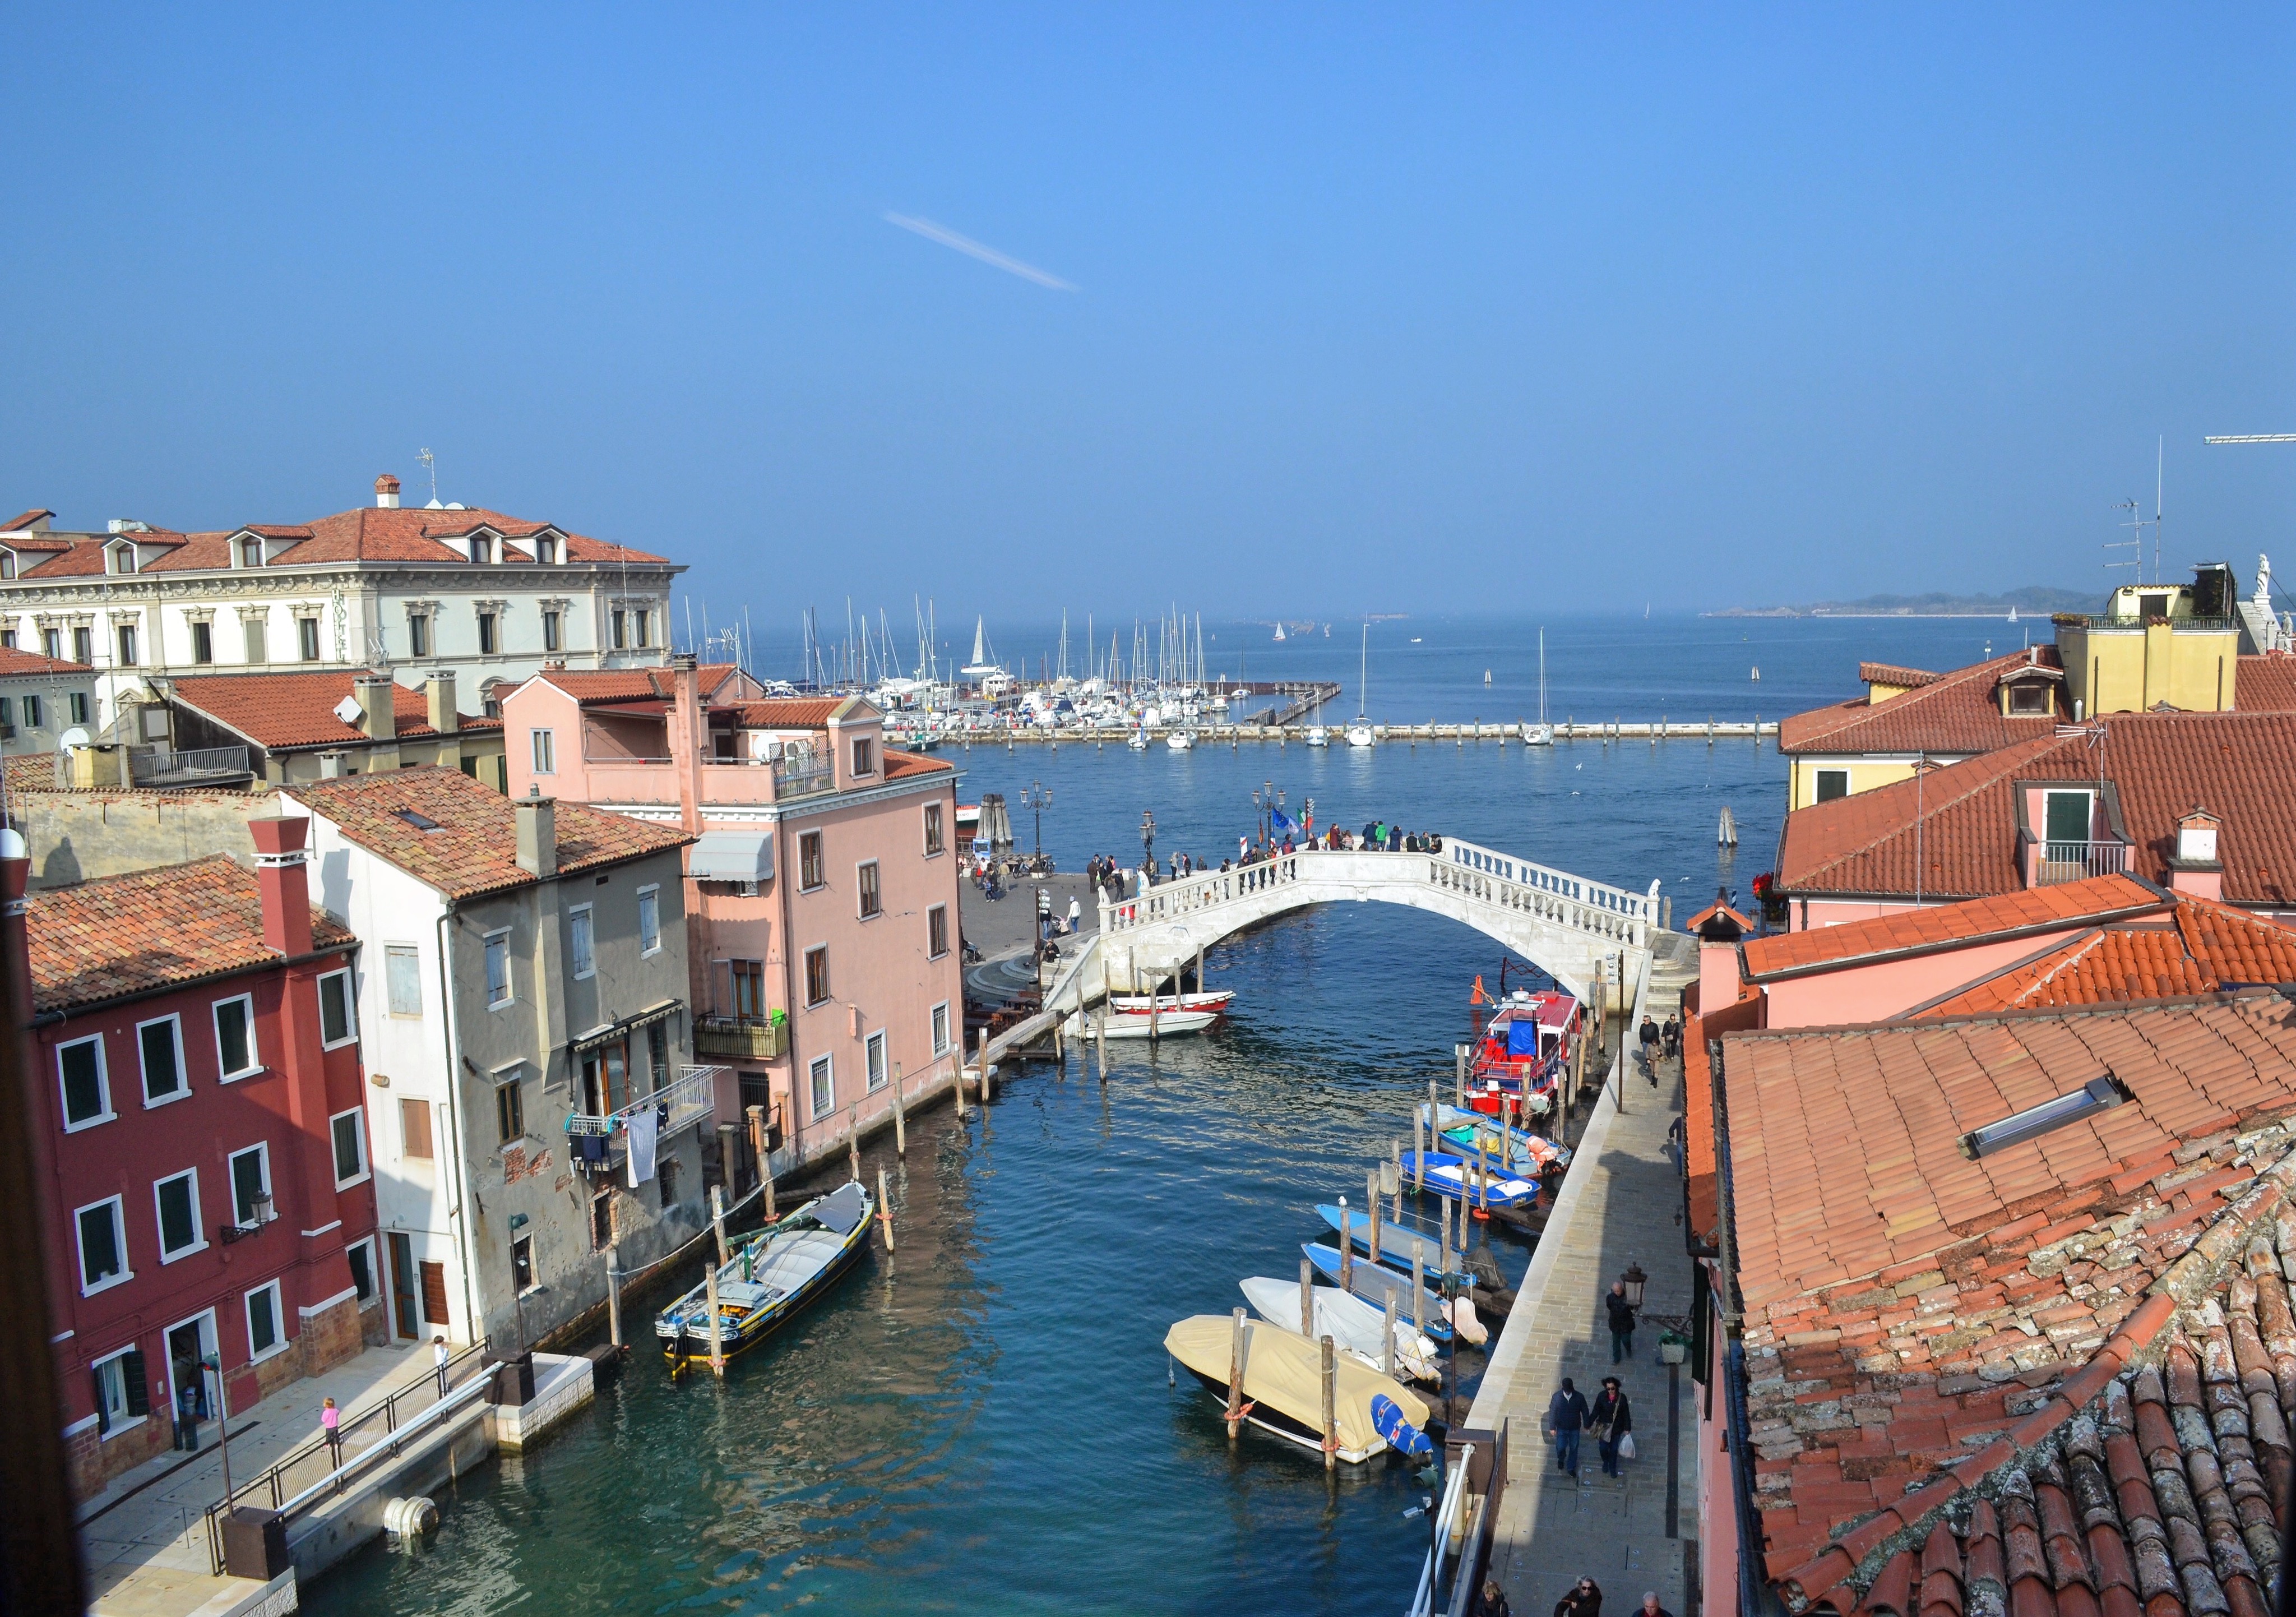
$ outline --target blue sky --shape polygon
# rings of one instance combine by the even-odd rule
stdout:
[[[20,91],[0,164],[14,249],[0,258],[0,504],[193,527],[306,518],[359,502],[386,469],[423,495],[415,449],[437,450],[441,493],[679,555],[697,588],[776,620],[937,596],[945,625],[978,611],[1145,612],[1176,598],[1215,615],[1639,603],[1683,608],[1898,590],[2096,583],[2120,499],[2151,491],[2156,435],[2167,435],[2169,560],[2296,550],[2296,449],[2203,449],[2203,433],[2296,429],[2294,11],[2250,8],[117,8],[45,5],[0,11],[0,49]],[[886,220],[927,220],[1074,288],[1044,284]]]

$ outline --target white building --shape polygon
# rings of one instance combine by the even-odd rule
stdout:
[[[498,512],[456,506],[401,507],[396,477],[377,478],[375,503],[299,524],[257,523],[223,531],[184,532],[120,520],[103,533],[59,530],[47,510],[25,511],[0,529],[0,645],[95,667],[96,729],[114,726],[123,703],[147,701],[153,676],[371,667],[396,670],[410,685],[430,666],[454,669],[463,693],[487,702],[497,683],[513,686],[553,660],[580,669],[659,665],[666,656],[671,585],[683,568],[665,558]],[[114,738],[161,743],[158,735]]]

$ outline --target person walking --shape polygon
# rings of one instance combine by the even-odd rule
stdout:
[[[1624,1282],[1614,1282],[1604,1300],[1612,1342],[1613,1365],[1630,1360],[1635,1353],[1633,1337],[1636,1323],[1635,1309],[1626,1298]]]
[[[201,1421],[203,1370],[191,1361],[179,1361],[176,1367],[175,1392],[176,1449],[197,1453],[199,1448],[198,1428]]]
[[[1511,1617],[1511,1606],[1496,1579],[1485,1578],[1472,1610],[1472,1617]]]
[[[330,1451],[330,1470],[340,1470],[342,1461],[340,1426],[340,1412],[334,1399],[331,1396],[324,1399],[321,1412],[322,1432]]]
[[[432,1346],[435,1375],[439,1396],[443,1399],[448,1391],[448,1363],[450,1356],[446,1338],[442,1334],[434,1334]]]
[[[1066,931],[1070,936],[1079,932],[1081,914],[1080,899],[1072,893],[1068,912]]]
[[[1639,1027],[1640,1056],[1643,1069],[1652,1087],[1655,1088],[1658,1081],[1657,1065],[1661,1036],[1656,1021],[1645,1012]]]
[[[1592,1578],[1582,1576],[1573,1588],[1558,1602],[1554,1609],[1554,1617],[1599,1617],[1602,1597],[1599,1587]]]
[[[1620,1447],[1621,1440],[1631,1431],[1630,1407],[1618,1376],[1604,1377],[1602,1389],[1590,1409],[1589,1425],[1596,1436],[1603,1475],[1615,1477],[1620,1474]]]
[[[1564,1377],[1558,1391],[1551,1399],[1546,1419],[1546,1432],[1555,1444],[1558,1468],[1576,1478],[1578,1473],[1578,1455],[1580,1434],[1588,1415],[1588,1405],[1584,1396],[1577,1391],[1571,1378]]]
[[[1645,1591],[1640,1609],[1641,1617],[1673,1617],[1662,1606],[1655,1591]]]
[[[1681,1053],[1682,1024],[1677,1014],[1670,1013],[1662,1028],[1662,1047],[1664,1055],[1669,1059],[1678,1058]]]

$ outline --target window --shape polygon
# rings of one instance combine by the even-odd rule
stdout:
[[[550,775],[554,773],[554,731],[548,729],[533,729],[529,733],[533,772],[539,775]]]
[[[148,1107],[188,1096],[189,1091],[182,1058],[179,1019],[173,1015],[138,1024],[137,1030],[144,1104]]]
[[[879,882],[879,866],[875,860],[861,863],[857,869],[858,915],[862,920],[874,918],[882,913]]]
[[[422,977],[419,948],[410,944],[386,945],[385,954],[388,1014],[396,1016],[421,1016],[422,1013]]]
[[[118,625],[116,634],[119,666],[130,667],[139,664],[137,628],[132,624]]]
[[[1816,772],[1816,801],[1824,802],[1845,797],[1849,794],[1849,772],[1845,769],[1821,769]]]
[[[196,620],[191,624],[193,659],[195,664],[203,665],[212,664],[214,661],[212,626],[208,620]]]
[[[882,1088],[888,1081],[887,1039],[882,1030],[870,1034],[865,1044],[865,1050],[867,1088],[871,1092]]]
[[[102,1040],[98,1035],[59,1047],[58,1057],[66,1131],[110,1120],[114,1115],[111,1108]]]
[[[512,992],[508,949],[510,937],[506,931],[488,935],[484,941],[484,957],[488,1006],[497,1007],[509,1004],[512,997]]]
[[[228,1164],[235,1224],[243,1229],[254,1229],[275,1217],[268,1173],[268,1144],[260,1143],[230,1155]]]
[[[316,617],[301,617],[297,620],[298,647],[300,659],[305,661],[317,661],[321,658],[320,622]]]
[[[363,1109],[355,1108],[334,1115],[330,1119],[334,1160],[335,1185],[339,1191],[369,1178]]]
[[[801,833],[800,836],[800,891],[810,891],[825,885],[825,864],[823,847],[823,833],[817,830]]]
[[[827,948],[825,945],[813,947],[805,952],[805,979],[808,1005],[818,1005],[827,1000],[831,995]]]
[[[430,619],[427,613],[411,613],[408,620],[408,637],[410,655],[414,658],[424,658],[430,655]]]
[[[645,609],[637,609],[631,613],[635,644],[640,648],[646,648],[650,643],[650,612]]]
[[[490,611],[480,611],[477,615],[479,647],[481,655],[493,655],[499,650],[497,632],[497,614]]]
[[[127,1268],[121,1200],[118,1195],[76,1210],[74,1219],[78,1235],[82,1294],[90,1294],[133,1278]]]
[[[333,1048],[355,1040],[357,1033],[350,974],[348,969],[322,975],[317,983],[321,1014],[323,1047]]]
[[[601,1190],[593,1198],[590,1212],[591,1234],[594,1252],[603,1252],[614,1243],[611,1191]]]
[[[91,626],[78,626],[72,630],[74,653],[73,661],[85,664],[92,665],[94,657],[93,649],[93,631]]]
[[[928,949],[930,957],[939,959],[949,951],[947,906],[936,905],[928,909]]]
[[[665,1211],[672,1208],[677,1200],[676,1178],[677,1164],[674,1159],[665,1158],[658,1162],[656,1174],[660,1206]]]
[[[195,1169],[155,1182],[154,1189],[160,1259],[163,1264],[206,1248],[201,1233],[196,1172]]]
[[[573,907],[570,914],[570,959],[574,977],[578,980],[593,976],[595,971],[593,927],[593,910],[590,905]]]
[[[38,695],[28,694],[22,700],[24,721],[28,729],[37,729],[44,726],[43,701]]]
[[[267,663],[267,628],[266,620],[259,616],[252,616],[242,620],[245,644],[245,661],[251,665]]]
[[[545,652],[554,653],[562,650],[562,613],[554,610],[547,610],[541,614]]]
[[[612,648],[616,650],[627,649],[627,615],[622,610],[615,610],[611,612],[611,629]]]
[[[123,574],[132,574],[137,570],[137,554],[134,545],[121,545],[112,547],[113,572]]]
[[[511,1256],[514,1290],[521,1293],[529,1291],[535,1284],[532,1259],[532,1237],[521,1236],[512,1242]]]
[[[401,1156],[409,1159],[429,1160],[433,1157],[432,1136],[429,1102],[419,1099],[401,1099],[398,1104],[402,1142]]]
[[[68,705],[71,724],[85,725],[91,722],[89,695],[84,692],[72,692],[68,694]]]
[[[245,1299],[250,1360],[259,1361],[286,1350],[287,1344],[282,1329],[281,1292],[279,1281],[274,1280],[246,1293]]]
[[[2044,716],[2051,712],[2050,686],[2035,681],[2010,685],[2008,692],[2008,712],[2013,715]]]
[[[869,776],[874,772],[874,756],[873,741],[868,737],[855,737],[851,743],[852,774],[857,777]]]
[[[63,656],[62,629],[48,627],[41,631],[42,643],[44,654],[52,661],[62,661]]]
[[[17,631],[12,628],[0,629],[0,648],[14,650],[18,649]],[[0,578],[13,578],[15,574],[12,555],[0,554]]]
[[[942,807],[939,802],[925,804],[923,811],[924,853],[927,858],[938,856],[945,850]]]
[[[817,1120],[830,1114],[835,1105],[832,1057],[825,1055],[813,1060],[809,1069],[810,1100],[812,1117]]]
[[[0,695],[0,726],[12,726],[14,722],[13,702],[12,698]]]
[[[2092,812],[2092,794],[2084,791],[2050,791],[2045,793],[2045,840],[2053,844],[2088,842],[2091,839]]]
[[[95,1362],[91,1367],[99,1434],[107,1437],[132,1428],[128,1423],[149,1416],[149,1395],[144,1358],[140,1350],[130,1348]]]
[[[763,1022],[767,1015],[765,985],[765,968],[762,960],[737,960],[729,961],[732,1010],[737,1019]]]
[[[661,948],[659,894],[658,885],[639,888],[637,895],[639,940],[643,955],[652,955]]]
[[[244,567],[259,567],[263,562],[261,542],[258,538],[242,538],[239,544],[240,564]]]
[[[489,562],[493,560],[493,548],[490,539],[484,535],[472,537],[469,542],[470,559],[472,563],[482,564]]]
[[[213,1006],[218,1063],[222,1079],[228,1080],[247,1076],[259,1069],[255,1041],[251,996],[242,996],[217,1002]]]
[[[646,1029],[649,1066],[652,1080],[652,1092],[658,1093],[668,1086],[670,1078],[669,1066],[668,1028],[666,1022],[657,1020]]]
[[[945,1002],[932,1006],[931,1024],[933,1054],[937,1056],[947,1053],[950,1047],[950,1020],[948,1005]]]
[[[357,1298],[362,1307],[376,1300],[379,1294],[376,1278],[374,1246],[373,1237],[348,1244],[345,1250],[352,1276]]]
[[[583,1095],[588,1115],[607,1116],[621,1112],[631,1104],[627,1040],[618,1040],[586,1052],[583,1058]]]
[[[519,1080],[514,1078],[496,1087],[496,1094],[499,1142],[506,1144],[523,1138],[524,1133],[521,1086]]]

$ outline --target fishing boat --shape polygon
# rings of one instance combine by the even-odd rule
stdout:
[[[1443,1301],[1431,1291],[1421,1289],[1414,1302],[1411,1281],[1382,1265],[1349,1262],[1348,1285],[1342,1289],[1382,1311],[1390,1290],[1396,1295],[1399,1317],[1410,1318],[1420,1331],[1439,1342],[1450,1342],[1453,1333]],[[1301,1247],[1317,1275],[1336,1286],[1341,1276],[1341,1252],[1337,1247],[1319,1243],[1307,1243]]]
[[[1412,1271],[1415,1257],[1423,1274],[1439,1280],[1444,1275],[1442,1242],[1414,1230],[1382,1221],[1379,1262],[1406,1273]],[[1353,1247],[1368,1256],[1370,1247],[1371,1217],[1366,1210],[1348,1209],[1344,1215]],[[1324,1222],[1336,1233],[1341,1227],[1342,1209],[1332,1204],[1317,1204],[1316,1211]],[[1460,1281],[1471,1283],[1473,1277],[1466,1269],[1454,1267],[1448,1273]]]
[[[1570,1056],[1571,1042],[1578,1030],[1578,1003],[1573,996],[1560,989],[1538,990],[1518,989],[1498,999],[1476,1043],[1470,1064],[1470,1079],[1481,1093],[1472,1097],[1474,1110],[1496,1114],[1503,1095],[1529,1096],[1552,1090]],[[1482,994],[1479,977],[1475,992],[1479,998]]]
[[[1536,1204],[1541,1194],[1540,1182],[1496,1170],[1480,1171],[1472,1159],[1449,1153],[1431,1152],[1424,1154],[1424,1181],[1439,1194],[1464,1199],[1476,1205],[1527,1209]],[[1402,1154],[1402,1171],[1406,1178],[1417,1178],[1422,1153],[1407,1151]]]
[[[1234,997],[1234,990],[1217,990],[1206,992],[1162,996],[1132,995],[1111,995],[1108,1002],[1113,1009],[1144,1012],[1156,1009],[1168,1015],[1176,1011],[1224,1011]]]
[[[716,1334],[721,1351],[729,1357],[754,1346],[820,1296],[865,1248],[874,1202],[859,1182],[851,1182],[814,1199],[743,1241],[718,1270],[718,1310]],[[669,1360],[707,1357],[710,1349],[707,1279],[659,1313],[655,1328]]]
[[[1320,725],[1310,727],[1306,734],[1305,744],[1310,747],[1324,748],[1329,746],[1329,733],[1325,727]]]
[[[1574,1155],[1570,1147],[1558,1144],[1520,1125],[1507,1126],[1480,1112],[1440,1104],[1430,1125],[1439,1145],[1450,1145],[1464,1158],[1474,1156],[1480,1147],[1487,1159],[1520,1177],[1537,1178],[1567,1167]],[[1425,1120],[1427,1104],[1422,1103],[1417,1110]]]
[[[1387,1374],[1382,1342],[1386,1323],[1383,1309],[1328,1286],[1312,1286],[1307,1289],[1312,1329],[1302,1333],[1311,1339],[1331,1334],[1337,1347],[1369,1367]],[[1256,1312],[1271,1323],[1289,1331],[1300,1328],[1302,1293],[1299,1283],[1262,1276],[1242,1279],[1240,1286]],[[1406,1318],[1398,1317],[1394,1332],[1394,1364],[1398,1378],[1431,1383],[1440,1380],[1439,1349]]]
[[[1249,1424],[1320,1455],[1324,1449],[1321,1344],[1265,1320],[1244,1319],[1239,1327],[1228,1316],[1208,1315],[1182,1319],[1170,1327],[1163,1342],[1168,1351],[1225,1406],[1240,1328],[1242,1418]],[[1414,1391],[1348,1356],[1335,1355],[1333,1368],[1333,1451],[1339,1460],[1361,1465],[1390,1449],[1411,1458],[1431,1457],[1436,1450],[1427,1431],[1431,1411]]]
[[[1191,751],[1194,743],[1192,734],[1185,730],[1174,730],[1166,735],[1166,743],[1168,749],[1177,751]]]

